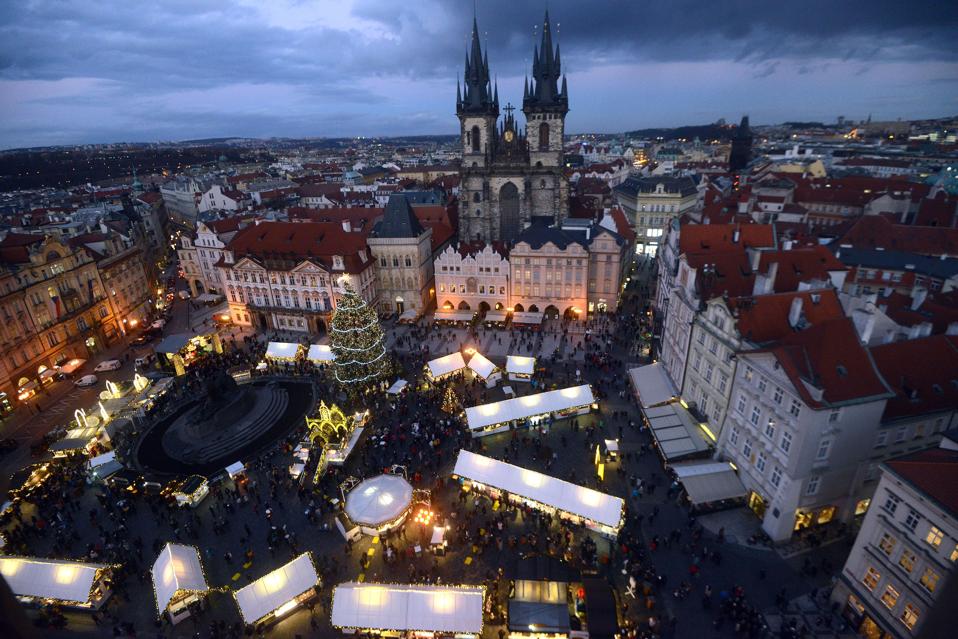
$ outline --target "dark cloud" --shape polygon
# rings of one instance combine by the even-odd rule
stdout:
[[[86,141],[106,134],[139,139],[143,131],[171,137],[181,134],[202,135],[205,125],[227,134],[367,134],[411,131],[415,125],[433,132],[454,130],[451,100],[455,75],[460,72],[472,16],[469,0],[323,0],[155,0],[151,2],[64,0],[8,1],[0,18],[0,90],[16,93],[0,100],[0,146],[26,143],[28,136],[39,134],[44,142],[63,139],[63,131],[75,132]],[[958,48],[958,3],[866,1],[778,3],[757,0],[695,1],[549,0],[550,9],[565,68],[582,85],[602,76],[610,99],[623,92],[622,82],[636,85],[670,65],[727,63],[729,71],[758,83],[789,72],[809,77],[828,72],[830,60],[854,70],[896,64],[936,66],[934,76],[952,76]],[[505,81],[519,78],[531,68],[532,49],[540,29],[544,3],[486,0],[479,3],[479,23],[493,72]],[[590,129],[610,124],[598,110],[576,110],[576,85],[572,85],[573,124]],[[704,105],[690,105],[681,112],[664,102],[660,114],[698,116]],[[681,78],[662,77],[659,88],[670,90]],[[605,71],[619,67],[630,77],[613,78]]]

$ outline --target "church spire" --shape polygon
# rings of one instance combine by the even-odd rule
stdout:
[[[487,52],[483,52],[478,29],[477,18],[474,16],[471,38],[471,46],[466,55],[462,97],[457,102],[457,110],[459,114],[470,113],[477,114],[482,113],[498,115],[497,109],[492,95]]]
[[[553,47],[551,24],[547,8],[544,16],[542,33],[540,43],[534,46],[532,77],[528,94],[523,101],[524,109],[534,109],[541,108],[568,112],[568,102],[565,90],[559,91],[559,80],[561,75],[561,60],[558,46]]]

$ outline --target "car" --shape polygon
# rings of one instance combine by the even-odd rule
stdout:
[[[190,295],[189,291],[184,290],[180,290],[178,293],[179,298],[182,300],[186,300],[190,299]]]
[[[156,360],[156,355],[153,353],[147,353],[136,358],[134,364],[135,370],[140,371],[144,368],[151,366]]]
[[[152,341],[152,336],[148,334],[141,334],[141,335],[130,341],[131,346],[143,346]]]
[[[122,367],[122,362],[117,359],[111,359],[109,360],[105,360],[96,365],[93,372],[100,372],[116,370]]]
[[[80,387],[86,387],[94,385],[98,382],[98,377],[95,375],[89,374],[83,376],[79,379],[75,381],[75,386]]]

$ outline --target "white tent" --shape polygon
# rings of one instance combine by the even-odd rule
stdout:
[[[654,439],[661,453],[666,460],[671,461],[692,455],[700,455],[708,453],[712,447],[706,436],[704,430],[688,411],[677,402],[667,404],[643,409],[643,413],[651,431]]]
[[[265,356],[268,358],[277,359],[292,359],[296,357],[299,351],[300,345],[296,343],[276,342],[269,342]]]
[[[438,358],[432,360],[427,363],[430,375],[434,380],[456,372],[466,367],[466,365],[461,353],[457,351],[448,355]]]
[[[15,595],[23,597],[47,598],[67,602],[84,604],[90,601],[92,589],[96,581],[97,571],[108,566],[103,565],[60,560],[39,559],[19,557],[2,557],[0,561],[0,572]]]
[[[508,355],[506,363],[506,371],[510,379],[515,380],[526,380],[533,375],[535,367],[535,357]]]
[[[369,526],[377,526],[396,519],[410,506],[413,489],[407,480],[398,475],[383,474],[362,481],[346,495],[345,512],[354,523]]]
[[[654,406],[670,401],[679,394],[661,362],[630,369],[628,373],[634,390],[643,408]]]
[[[387,391],[387,393],[393,395],[397,395],[402,392],[409,383],[403,379],[399,379],[393,383]]]
[[[489,380],[497,371],[497,367],[489,360],[479,352],[475,352],[469,360],[468,367],[477,375],[484,380]]]
[[[194,547],[180,544],[168,543],[161,551],[151,570],[158,611],[162,614],[179,591],[206,592],[209,588],[205,579],[198,552]]]
[[[466,408],[467,424],[472,431],[479,431],[488,427],[515,420],[524,420],[532,417],[587,407],[591,407],[595,400],[590,385],[572,387],[509,399],[493,403]]]
[[[485,589],[481,586],[465,586],[451,587],[424,585],[385,584],[348,582],[339,585],[334,589],[331,618],[332,624],[339,628],[373,629],[382,630],[481,634],[483,625],[483,604]]]
[[[461,449],[453,473],[462,478],[507,492],[587,519],[615,530],[620,526],[624,504],[622,499],[565,481]]]
[[[294,600],[300,595],[313,588],[319,580],[310,553],[305,552],[287,564],[269,573],[248,585],[233,593],[243,618],[248,623],[252,623],[274,612],[279,615],[289,611],[296,605]]]
[[[682,483],[693,505],[738,498],[746,495],[747,491],[732,466],[727,462],[704,461],[672,464],[672,468],[676,474],[678,481]]]
[[[240,460],[231,464],[225,468],[225,470],[230,478],[234,478],[245,471],[245,466]]]
[[[321,344],[312,344],[308,350],[307,359],[316,363],[331,362],[335,360],[335,355],[329,345]]]

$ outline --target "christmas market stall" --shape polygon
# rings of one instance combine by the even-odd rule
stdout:
[[[199,604],[210,588],[206,581],[199,553],[195,547],[179,544],[167,543],[160,553],[153,565],[151,573],[153,582],[154,593],[159,615],[167,614],[171,622],[175,624],[190,616],[191,605]]]
[[[736,506],[743,502],[747,491],[730,462],[703,460],[701,461],[677,463],[670,466],[677,480],[682,484],[691,507],[694,511],[701,512]]]
[[[407,388],[408,384],[407,380],[403,379],[397,379],[397,381],[392,384],[387,391],[388,395],[398,396]]]
[[[534,373],[535,365],[535,357],[507,355],[506,370],[508,377],[511,381],[523,381],[527,382],[531,381]]]
[[[456,373],[466,368],[466,364],[461,353],[458,351],[445,356],[431,360],[426,364],[427,374],[429,379],[434,382]]]
[[[493,387],[501,378],[501,371],[490,360],[478,352],[474,352],[469,360],[468,367],[474,374],[479,379],[489,388]]]
[[[684,459],[711,457],[715,438],[706,424],[699,422],[679,401],[642,409],[644,424],[651,432],[656,448],[664,461],[673,462]]]
[[[338,585],[333,592],[331,619],[332,625],[343,630],[391,636],[409,633],[417,637],[454,637],[464,639],[476,639],[482,634],[485,591],[484,586],[437,586],[421,584],[388,584],[348,582]]]
[[[310,552],[304,552],[290,562],[233,593],[242,617],[247,624],[265,624],[275,621],[314,598],[316,594],[315,586],[319,583],[319,577],[314,566]]]
[[[324,344],[314,344],[309,347],[307,355],[307,360],[318,366],[329,364],[335,360],[335,355],[332,351],[331,346]]]
[[[287,364],[294,363],[300,354],[302,347],[299,343],[275,342],[270,341],[265,354],[266,359]]]
[[[544,318],[544,312],[540,311],[530,312],[525,312],[517,311],[512,313],[511,317],[511,321],[514,326],[533,327],[538,330]]]
[[[480,437],[508,430],[511,426],[522,427],[528,423],[534,425],[543,419],[551,417],[556,419],[585,414],[596,407],[593,393],[589,384],[518,397],[487,404],[466,408],[467,423],[473,437]]]
[[[9,556],[0,558],[0,572],[13,593],[21,602],[35,605],[54,604],[77,609],[98,610],[110,596],[109,579],[112,566],[72,561]]]
[[[504,310],[488,310],[482,319],[486,326],[504,328],[508,319],[508,313]]]
[[[434,322],[444,322],[449,324],[466,323],[471,323],[475,316],[475,311],[467,310],[463,310],[447,309],[443,308],[436,311],[434,318]]]
[[[670,402],[679,394],[668,375],[662,363],[658,362],[649,365],[633,368],[628,371],[630,382],[637,401],[642,408],[646,408]]]
[[[383,474],[362,481],[352,486],[347,485],[344,511],[347,521],[337,524],[347,531],[358,526],[361,532],[368,535],[376,535],[396,528],[404,522],[410,511],[413,501],[413,488],[405,478],[397,474]]]
[[[624,500],[613,496],[465,450],[461,450],[452,475],[462,480],[464,489],[482,492],[495,499],[506,499],[520,505],[525,505],[552,514],[558,514],[560,519],[585,526],[605,536],[614,538],[622,526],[624,514]]]
[[[209,493],[209,483],[206,477],[198,475],[192,475],[179,482],[171,485],[170,489],[174,500],[177,505],[183,507],[187,506],[194,508],[199,505],[202,501]]]
[[[182,333],[170,334],[166,336],[153,348],[158,355],[164,355],[167,362],[172,365],[177,376],[185,374],[186,368],[199,359],[209,353],[223,353],[222,343],[218,334],[214,329],[208,333],[202,334]]]

